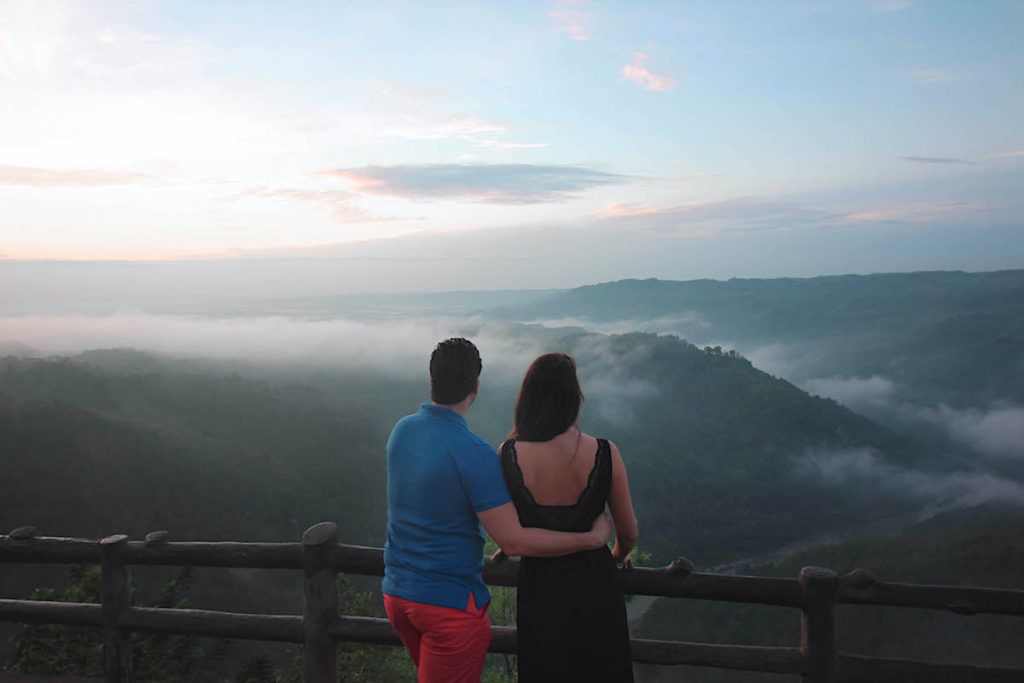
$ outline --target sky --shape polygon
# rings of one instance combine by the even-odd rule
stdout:
[[[986,270],[1024,266],[1024,2],[912,0],[433,2],[255,2],[1,0],[0,5],[0,278],[42,261],[204,262],[234,269],[248,263],[263,281],[299,282],[313,272],[317,292],[558,287],[628,277],[674,278],[801,275],[930,269]]]

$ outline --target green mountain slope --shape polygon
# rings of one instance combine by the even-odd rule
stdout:
[[[744,574],[796,576],[803,565],[827,566],[843,573],[859,567],[872,570],[883,580],[897,582],[966,585],[1024,589],[1024,578],[1019,569],[1024,561],[1024,522],[1017,507],[985,506],[942,514],[890,536],[857,538],[827,545],[814,546],[774,564],[751,564],[742,569]],[[842,605],[837,611],[837,632],[842,652],[877,656],[998,666],[1024,666],[1024,655],[1019,646],[1023,626],[1018,618],[994,616],[965,616],[929,610]],[[800,621],[797,610],[700,601],[658,600],[646,615],[637,633],[646,637],[674,638],[702,642],[795,646],[799,645]],[[685,679],[694,683],[746,683],[789,680],[783,676],[744,674],[694,670]],[[645,667],[638,681],[645,683],[679,680],[679,672],[668,668]]]
[[[325,518],[340,521],[346,541],[379,544],[383,539],[383,447],[389,427],[426,397],[422,379],[363,371],[310,371],[303,383],[197,373],[184,364],[154,358],[152,372],[136,353],[84,355],[92,363],[7,359],[0,365],[1,393],[7,396],[2,448],[9,468],[32,473],[0,516],[0,527],[43,522],[50,533],[106,534],[115,530],[139,534],[158,526],[173,528],[177,536],[295,539],[305,524]],[[922,506],[922,500],[868,479],[839,483],[813,474],[814,458],[837,453],[903,471],[914,469],[940,474],[951,469],[945,458],[828,400],[814,398],[785,381],[766,375],[738,356],[697,348],[673,337],[633,334],[616,336],[578,335],[555,342],[544,338],[540,347],[565,349],[577,355],[587,400],[581,422],[586,430],[616,440],[626,458],[647,548],[661,555],[682,553],[702,561],[726,560],[761,552],[806,536]],[[507,430],[516,388],[512,379],[489,375],[470,422],[490,442],[499,443]],[[175,499],[167,503],[145,492],[158,484]],[[108,440],[82,434],[110,433]]]

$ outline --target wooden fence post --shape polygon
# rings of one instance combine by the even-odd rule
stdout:
[[[118,626],[130,604],[130,587],[129,572],[123,561],[122,553],[128,537],[120,534],[107,537],[99,541],[101,553],[101,605],[103,621],[103,645],[105,682],[110,683],[122,683],[133,680],[131,645],[128,630]]]
[[[337,647],[329,633],[329,626],[338,619],[340,602],[336,573],[329,564],[329,551],[337,542],[338,533],[336,524],[329,522],[321,522],[307,529],[303,536],[304,596],[303,624],[304,630],[304,683],[336,683],[338,676],[338,664]]]
[[[803,683],[834,683],[837,679],[838,657],[836,640],[835,617],[835,596],[838,585],[838,576],[833,570],[815,567],[805,567],[800,570],[799,579],[803,594],[801,650],[808,669],[801,679]]]

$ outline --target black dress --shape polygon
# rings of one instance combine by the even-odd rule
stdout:
[[[555,558],[522,558],[518,582],[517,609],[519,682],[524,683],[564,683],[577,681],[589,683],[629,683],[633,681],[628,628],[623,595],[617,584],[615,564],[608,547]],[[607,440],[599,439],[595,462],[586,486],[575,505],[538,505],[525,485],[523,475],[518,463],[514,440],[508,440],[501,446],[501,462],[508,487],[522,525],[571,532],[589,532],[597,515],[603,513],[611,489],[612,469],[610,448]]]

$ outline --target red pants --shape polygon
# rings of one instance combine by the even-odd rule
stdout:
[[[465,610],[461,610],[418,603],[385,594],[382,599],[390,622],[411,656],[418,672],[417,683],[479,683],[490,638],[489,605],[479,610],[471,593]]]

